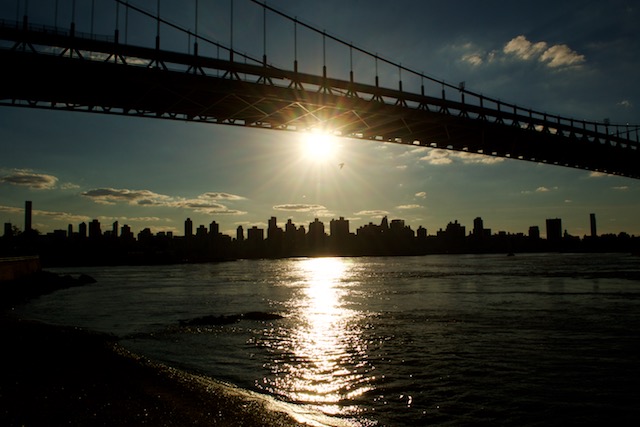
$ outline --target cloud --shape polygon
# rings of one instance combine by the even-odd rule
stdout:
[[[523,60],[528,60],[541,55],[547,50],[547,42],[541,42],[533,43],[526,39],[525,35],[519,35],[508,42],[503,48],[503,52],[507,54],[512,54]]]
[[[384,216],[389,215],[389,212],[382,210],[365,210],[356,213],[353,215],[359,216],[363,216],[380,217]]]
[[[616,104],[624,108],[632,108],[633,106],[633,105],[629,100],[625,99]]]
[[[97,203],[106,204],[127,203],[131,205],[144,206],[179,208],[190,209],[200,213],[213,214],[243,215],[248,212],[228,208],[227,206],[217,202],[217,200],[227,200],[232,201],[245,199],[243,197],[234,195],[227,193],[205,193],[193,199],[178,198],[160,194],[147,190],[138,190],[103,188],[91,190],[81,193],[81,195],[92,199]]]
[[[55,188],[58,178],[52,175],[35,173],[28,170],[14,170],[13,172],[7,175],[0,177],[0,183],[5,183],[13,185],[23,186],[38,190],[52,189]]]
[[[611,188],[618,191],[625,191],[629,189],[629,187],[627,186],[615,186]]]
[[[287,211],[308,212],[312,211],[325,210],[327,208],[321,205],[311,204],[283,204],[285,205],[279,205],[273,206],[273,210]]]
[[[24,211],[24,209],[20,208],[5,206],[0,205],[0,212],[13,213],[23,213]]]
[[[81,186],[71,183],[65,183],[58,187],[62,190],[73,190],[81,188],[79,187]]]
[[[247,200],[244,197],[237,195],[221,192],[208,192],[203,194],[198,198],[206,198],[216,200],[227,200],[232,201],[243,200]]]
[[[501,157],[491,156],[483,154],[480,154],[441,149],[428,149],[427,155],[418,159],[432,165],[448,165],[456,162],[460,162],[464,164],[484,164],[489,165],[503,162],[505,159]]]
[[[427,193],[423,191],[424,192],[419,192],[415,194],[415,197],[425,199],[427,197]]]
[[[535,60],[544,63],[547,67],[556,69],[565,67],[573,67],[581,65],[586,61],[585,56],[574,51],[570,47],[565,44],[549,45],[544,41],[533,43],[527,39],[524,35],[519,35],[505,44],[503,51],[506,55],[511,55],[524,61]]]
[[[171,199],[169,196],[159,194],[146,190],[133,190],[125,189],[103,188],[97,188],[81,193],[81,195],[94,200],[94,202],[104,204],[114,204],[118,202],[128,203],[134,205],[159,205],[165,203]]]
[[[406,210],[417,209],[424,207],[423,206],[416,204],[411,204],[407,205],[402,205],[396,206],[396,209],[402,210]]]
[[[572,51],[567,45],[563,44],[561,45],[556,45],[552,46],[543,53],[540,58],[540,62],[547,62],[547,65],[552,68],[567,67],[579,65],[585,62],[585,56]]]
[[[429,151],[427,155],[420,158],[419,160],[427,163],[433,165],[447,165],[452,163],[454,161],[450,157],[446,150],[439,149],[434,149]]]
[[[483,64],[484,63],[484,59],[483,58],[480,54],[475,53],[473,54],[468,54],[463,56],[462,60],[469,63],[473,66],[478,66]]]
[[[85,215],[81,215],[73,214],[65,212],[45,211],[41,210],[34,210],[33,213],[34,216],[42,216],[47,217],[52,220],[64,222],[69,223],[76,223],[88,221],[91,219]]]
[[[529,190],[525,190],[521,191],[521,194],[543,193],[545,193],[553,191],[558,190],[558,189],[557,185],[551,188],[543,186],[540,186],[533,191]]]

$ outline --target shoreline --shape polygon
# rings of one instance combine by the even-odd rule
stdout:
[[[282,427],[324,425],[306,414],[303,409],[297,410],[291,405],[208,378],[170,367],[131,353],[119,346],[115,337],[78,328],[57,326],[21,318],[8,311],[0,313],[0,332],[3,336],[4,360],[0,377],[0,424],[8,426],[74,425],[137,426],[144,424],[154,426],[278,426]]]
[[[304,407],[290,404],[209,378],[173,368],[132,353],[120,346],[116,336],[75,327],[54,325],[18,316],[12,308],[42,295],[72,286],[82,286],[81,280],[45,272],[20,281],[0,283],[0,334],[3,346],[3,362],[0,366],[0,426],[47,426],[70,425],[95,426],[233,426],[280,427],[342,425],[339,420],[333,420],[327,424],[321,421],[323,416],[306,412]]]

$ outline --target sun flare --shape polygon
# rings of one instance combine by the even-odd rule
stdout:
[[[319,132],[312,132],[304,134],[302,141],[302,149],[303,153],[306,158],[319,163],[334,160],[338,149],[337,139],[333,135]]]

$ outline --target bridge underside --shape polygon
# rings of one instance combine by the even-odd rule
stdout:
[[[42,54],[18,50],[0,49],[0,105],[9,105],[194,121],[280,130],[303,131],[320,128],[348,137],[446,149],[552,164],[636,178],[640,178],[640,149],[633,143],[566,130],[540,131],[546,124],[535,126],[522,124],[516,118],[506,124],[501,120],[468,115],[459,103],[442,103],[438,109],[426,105],[408,106],[396,92],[396,103],[384,101],[389,99],[384,91],[368,86],[368,97],[361,92],[338,93],[320,85],[317,90],[304,90],[292,79],[290,86],[269,84],[271,76],[267,75],[255,82],[234,77],[236,72],[220,72],[220,76],[169,70],[162,67],[149,67],[106,61]]]

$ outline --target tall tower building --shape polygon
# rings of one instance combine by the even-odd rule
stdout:
[[[24,231],[29,233],[32,229],[32,201],[26,201],[25,204],[25,222]]]
[[[556,218],[554,219],[547,219],[546,223],[547,241],[559,242],[562,238],[562,226],[561,219]]]
[[[185,237],[189,238],[193,237],[193,223],[191,219],[189,218],[185,219],[184,230]]]
[[[242,226],[240,224],[237,228],[236,235],[236,240],[240,242],[244,241],[244,231]]]
[[[591,213],[590,215],[590,219],[591,237],[595,238],[596,237],[597,237],[596,218],[596,217],[595,213]]]

